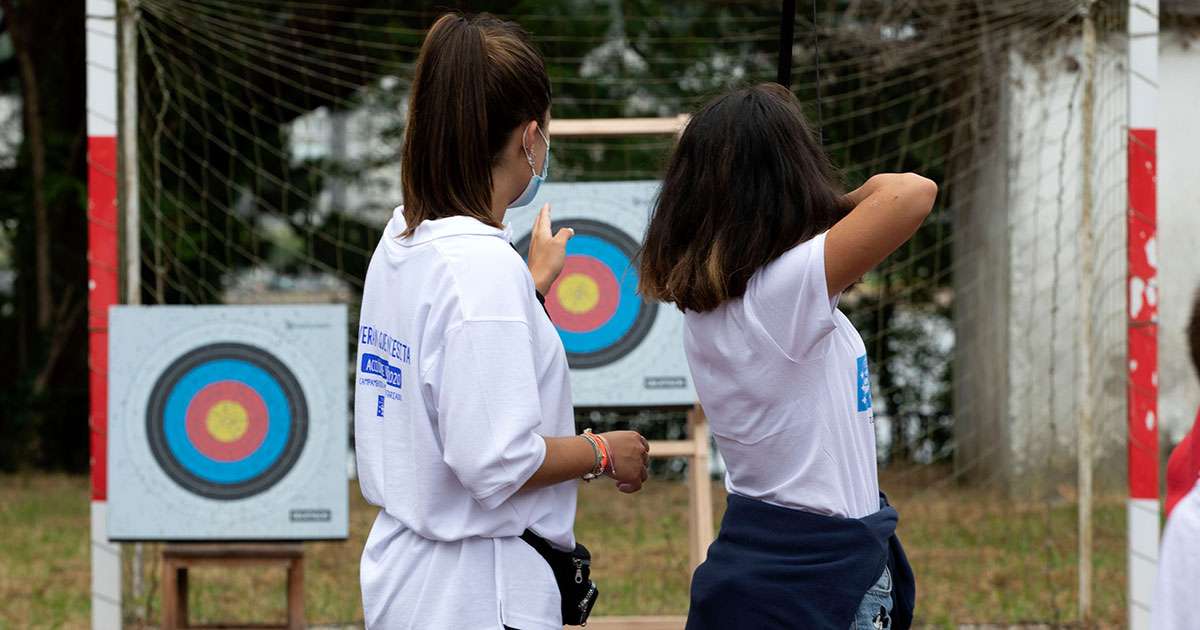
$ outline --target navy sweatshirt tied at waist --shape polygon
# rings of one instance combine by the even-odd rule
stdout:
[[[915,578],[895,531],[899,516],[881,492],[881,510],[860,519],[827,516],[781,507],[731,493],[717,540],[709,548],[707,559],[697,568],[692,581],[687,630],[731,630],[810,629],[846,630],[851,627],[862,598],[888,566],[893,580],[892,630],[906,630],[911,626],[915,601]]]

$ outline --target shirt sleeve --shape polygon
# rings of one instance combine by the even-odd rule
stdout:
[[[747,292],[747,304],[767,334],[791,360],[803,360],[818,353],[826,346],[822,343],[836,327],[834,315],[838,298],[828,294],[825,266],[825,232],[794,247],[764,267],[752,280]]]
[[[437,397],[438,412],[437,427],[442,444],[444,461],[474,498],[487,509],[496,508],[518,491],[543,463],[546,453],[545,441],[536,431],[541,426],[542,414],[535,372],[531,338],[525,322],[517,320],[478,321],[469,319],[448,333],[443,352],[441,382]]]

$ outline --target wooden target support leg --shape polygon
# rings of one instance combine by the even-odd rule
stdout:
[[[200,565],[213,565],[225,567],[270,566],[285,568],[287,572],[287,622],[283,625],[252,625],[256,628],[285,628],[289,630],[298,630],[305,627],[304,603],[304,553],[302,544],[241,544],[198,543],[194,544],[168,544],[162,553],[162,630],[202,627],[247,627],[247,624],[220,623],[209,626],[191,626],[188,617],[188,571],[190,567]]]
[[[689,437],[693,447],[693,453],[689,467],[689,530],[690,566],[693,571],[705,559],[708,546],[714,540],[711,479],[710,478],[709,437],[708,423],[702,407],[696,405],[688,414]]]
[[[188,626],[187,595],[187,569],[165,554],[161,564],[162,576],[162,611],[163,617],[162,628],[167,629],[182,628]]]
[[[294,629],[305,628],[304,591],[304,571],[303,556],[301,555],[289,564],[287,571],[287,597],[288,629]]]
[[[709,432],[707,420],[701,405],[697,404],[687,413],[688,439],[682,440],[650,441],[650,457],[659,458],[686,457],[689,461],[688,475],[689,497],[689,554],[690,566],[693,571],[705,558],[708,546],[714,538],[711,479],[710,479]]]
[[[686,457],[689,461],[688,474],[689,498],[688,512],[689,530],[689,567],[693,572],[706,557],[708,547],[714,538],[714,526],[710,472],[709,439],[708,423],[702,408],[697,404],[687,413],[688,439],[682,440],[650,441],[650,456],[657,458]],[[589,627],[598,630],[683,630],[687,618],[679,616],[633,616],[627,617],[597,617],[589,621]]]

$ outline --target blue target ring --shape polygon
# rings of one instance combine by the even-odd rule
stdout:
[[[635,261],[638,244],[633,238],[614,226],[598,221],[583,219],[555,221],[554,228],[571,227],[576,232],[567,245],[564,270],[546,296],[546,307],[560,335],[571,369],[597,368],[612,363],[627,355],[642,342],[650,330],[657,315],[658,305],[643,301],[637,292],[639,276]],[[530,237],[526,235],[516,246],[527,257]]]
[[[308,419],[306,402],[297,379],[281,361],[261,348],[238,343],[221,343],[199,347],[174,360],[161,374],[152,389],[147,407],[147,436],[151,452],[165,473],[184,489],[204,497],[226,500],[245,498],[269,489],[291,470],[301,454],[307,435]]]
[[[220,359],[203,363],[183,375],[168,394],[164,411],[163,424],[167,445],[175,459],[185,468],[204,480],[219,484],[234,484],[244,482],[266,471],[284,450],[291,427],[291,412],[286,393],[275,378],[263,369],[244,360]],[[189,405],[203,388],[211,384],[229,380],[240,382],[253,390],[263,399],[268,413],[266,436],[261,445],[247,458],[232,462],[222,462],[203,454],[189,438],[186,429],[186,418]]]
[[[578,354],[596,353],[614,345],[634,327],[643,305],[637,293],[638,275],[629,256],[611,242],[592,235],[585,234],[573,237],[567,244],[567,256],[579,255],[590,256],[600,261],[613,273],[619,287],[617,307],[611,317],[598,328],[585,332],[573,332],[560,327],[559,333],[567,352]]]

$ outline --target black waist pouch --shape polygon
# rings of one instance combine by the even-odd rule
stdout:
[[[582,544],[576,544],[574,551],[568,552],[555,549],[543,538],[528,529],[519,537],[528,544],[547,561],[555,578],[561,597],[561,611],[564,625],[585,625],[598,597],[599,592],[596,586],[590,579],[590,571],[591,557],[589,551]]]

